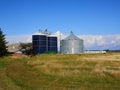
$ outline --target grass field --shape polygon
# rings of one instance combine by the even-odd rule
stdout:
[[[48,55],[47,54],[39,55],[31,57],[17,58],[10,56],[2,58],[0,58],[0,90],[120,90],[120,53],[108,53],[104,54],[93,54],[73,55],[61,55],[55,54],[57,55],[52,54]]]

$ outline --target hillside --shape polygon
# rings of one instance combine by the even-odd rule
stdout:
[[[46,55],[44,54],[31,57],[21,58],[17,58],[10,56],[2,58],[0,58],[0,90],[120,90],[120,53],[108,53],[104,54],[96,54],[76,55]]]

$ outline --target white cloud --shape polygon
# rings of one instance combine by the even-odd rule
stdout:
[[[78,35],[78,37],[84,40],[84,45],[85,49],[120,49],[120,35],[119,34],[117,35]],[[26,42],[32,42],[32,34],[30,35],[20,35],[8,36],[6,37],[8,42],[11,43]],[[55,35],[59,37],[59,39],[63,39],[68,35],[65,35],[61,33],[58,31],[53,35]]]
[[[85,48],[90,49],[88,48],[93,49],[120,49],[120,35],[80,35],[79,37],[84,40],[84,42]]]
[[[13,43],[26,42],[32,42],[32,35],[15,35],[11,36],[7,36],[6,39],[9,43]]]

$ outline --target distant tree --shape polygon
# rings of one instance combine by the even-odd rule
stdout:
[[[5,56],[8,54],[7,46],[6,45],[7,43],[5,39],[5,36],[2,31],[0,27],[0,57]]]

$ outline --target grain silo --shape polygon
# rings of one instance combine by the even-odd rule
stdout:
[[[42,33],[37,33],[36,35],[32,35],[33,51],[34,54],[39,54],[44,53],[48,51],[57,52],[57,37],[47,34],[46,31]]]
[[[57,37],[55,36],[50,36],[49,34],[48,39],[48,51],[58,52],[57,51]]]
[[[62,40],[61,41],[61,53],[64,54],[79,54],[84,52],[84,49],[83,40],[74,35],[72,31],[69,36]]]
[[[35,54],[44,53],[45,52],[47,48],[46,47],[46,41],[47,43],[46,38],[48,38],[44,35],[34,35],[32,36],[33,50],[34,55]]]

